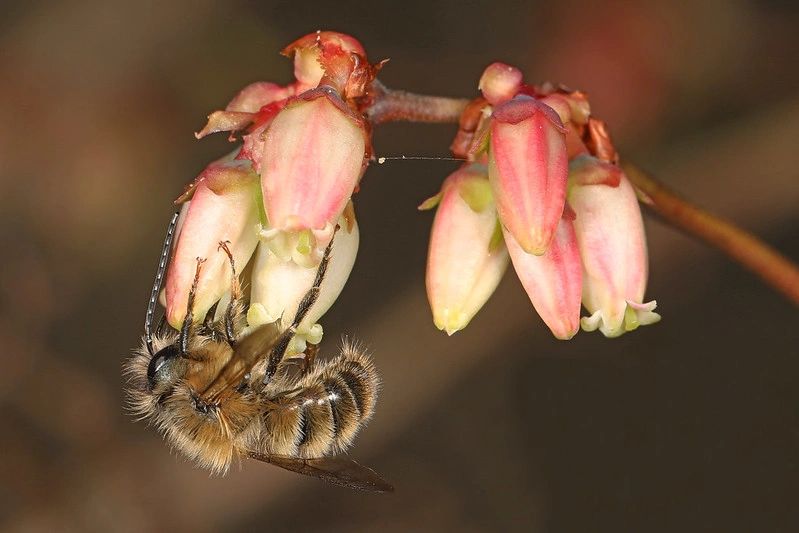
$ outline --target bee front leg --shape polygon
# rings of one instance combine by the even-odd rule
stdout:
[[[193,316],[193,310],[196,291],[199,283],[199,279],[202,265],[206,259],[198,257],[195,275],[188,297],[187,310],[180,332],[178,340],[181,355],[188,354],[189,341],[193,328],[194,317]]]
[[[231,298],[225,313],[225,333],[226,339],[229,344],[234,345],[237,337],[236,332],[239,328],[243,312],[243,307],[241,302],[242,296],[241,286],[239,281],[233,256],[228,246],[229,241],[219,243],[218,249],[223,250],[228,257],[231,269]]]

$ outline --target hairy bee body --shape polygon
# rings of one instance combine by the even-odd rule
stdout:
[[[319,264],[313,284],[304,295],[293,318],[284,329],[273,323],[247,329],[246,305],[232,255],[225,241],[218,244],[229,258],[231,275],[230,299],[220,319],[215,319],[215,309],[203,317],[194,317],[194,300],[204,259],[198,257],[194,280],[189,292],[186,313],[179,331],[162,332],[163,320],[153,335],[153,316],[177,219],[177,213],[170,223],[145,317],[145,333],[142,344],[125,366],[129,382],[127,393],[131,411],[140,418],[150,421],[173,447],[200,466],[224,474],[236,458],[248,457],[353,489],[374,492],[388,492],[394,489],[373,471],[350,459],[335,456],[346,449],[374,411],[379,381],[376,371],[368,356],[354,344],[345,342],[341,352],[332,359],[315,364],[317,346],[309,346],[302,355],[302,372],[295,371],[295,358],[287,357],[288,347],[305,317],[318,298],[331,253],[332,237]]]
[[[331,360],[322,362],[305,375],[292,377],[282,372],[266,387],[259,383],[260,374],[254,369],[249,380],[214,404],[204,404],[199,396],[214,380],[229,361],[233,352],[232,347],[224,341],[197,336],[189,352],[193,358],[186,360],[186,375],[161,391],[157,386],[151,389],[146,375],[152,357],[144,347],[138,350],[127,366],[130,383],[128,393],[131,410],[139,417],[150,421],[164,436],[171,446],[202,467],[217,473],[224,473],[236,458],[253,453],[305,458],[316,458],[341,453],[352,443],[358,431],[373,415],[380,380],[369,357],[354,344],[345,343],[340,354]],[[174,342],[174,336],[154,339],[159,350]]]

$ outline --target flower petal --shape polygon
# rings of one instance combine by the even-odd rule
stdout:
[[[236,162],[231,165],[213,165],[204,171],[205,177],[195,187],[178,235],[166,277],[166,313],[169,324],[178,329],[182,325],[187,309],[188,295],[194,279],[197,266],[197,258],[206,259],[202,265],[193,310],[194,321],[201,321],[213,304],[217,302],[231,286],[231,272],[228,258],[224,252],[218,249],[219,243],[227,241],[236,263],[241,268],[247,263],[258,241],[258,232],[260,228],[260,194],[257,174]]]
[[[282,258],[274,253],[265,241],[261,241],[258,247],[252,273],[251,305],[248,314],[248,324],[252,327],[282,319],[283,328],[291,322],[304,295],[312,287],[318,267],[299,264],[291,258]],[[305,318],[298,329],[299,334],[305,335],[314,332],[320,336],[319,328],[313,329],[315,324],[337,299],[347,280],[354,264],[359,244],[359,228],[353,218],[349,225],[343,216],[339,220],[340,230],[335,234],[329,262],[318,299]]]
[[[551,108],[528,96],[518,96],[511,101],[496,107],[491,123],[489,159],[489,175],[497,203],[498,212],[503,225],[526,252],[539,255],[545,252],[553,237],[563,212],[566,193],[568,166],[564,129],[557,115]]]
[[[582,325],[586,329],[598,329],[608,337],[617,336],[641,324],[651,323],[656,320],[651,312],[653,308],[641,307],[646,286],[648,271],[648,265],[645,234],[639,205],[633,187],[623,173],[618,186],[596,185],[575,186],[570,189],[569,203],[576,213],[575,228],[584,270],[583,305],[593,316]]]
[[[327,97],[323,95],[310,100],[302,100],[287,106],[276,116],[266,132],[261,168],[262,174],[262,186],[267,215],[271,226],[284,231],[296,231],[306,229],[321,229],[337,220],[350,197],[362,173],[366,146],[365,133],[361,125]]]
[[[508,256],[504,244],[494,242],[498,222],[485,167],[476,163],[464,167],[449,176],[443,184],[438,207],[431,232],[426,279],[427,293],[436,326],[450,335],[466,326],[493,293],[507,268]]]
[[[562,218],[550,246],[543,255],[538,256],[525,252],[508,231],[505,232],[505,241],[517,274],[534,307],[556,338],[564,340],[572,338],[579,330],[580,322],[580,306],[582,286],[582,271],[573,222],[567,218]]]

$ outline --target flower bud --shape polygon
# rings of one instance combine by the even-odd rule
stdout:
[[[653,312],[657,302],[642,303],[647,281],[648,265],[645,235],[640,209],[634,189],[627,178],[622,174],[617,187],[600,184],[594,185],[577,185],[571,188],[568,201],[576,213],[575,228],[584,270],[583,293],[583,305],[592,316],[582,319],[582,327],[587,331],[599,330],[607,337],[616,337],[639,326],[657,322],[661,317]]]
[[[438,203],[438,207],[432,227],[428,256],[426,280],[427,292],[436,327],[451,334],[464,328],[494,292],[508,264],[508,255],[499,233],[496,209],[485,166],[478,164],[471,164],[460,169],[446,178],[439,195],[423,203],[420,209],[427,209]]]
[[[488,66],[481,77],[478,86],[484,97],[490,104],[495,105],[512,99],[517,93],[521,87],[522,83],[522,74],[520,70],[512,66],[499,62],[495,62]]]
[[[322,229],[336,221],[350,198],[364,168],[366,144],[364,125],[349,111],[333,90],[321,89],[307,93],[281,110],[266,131],[261,168],[262,177],[261,181],[267,216],[271,227],[281,231],[299,231],[309,229]]]
[[[563,212],[566,192],[568,167],[565,130],[557,114],[548,106],[529,96],[521,95],[495,107],[490,125],[489,176],[497,203],[498,213],[503,225],[515,239],[524,251],[537,255],[543,255],[552,240]]]
[[[317,266],[305,266],[296,262],[290,258],[282,258],[271,250],[267,242],[262,240],[257,249],[252,272],[251,302],[248,317],[249,326],[253,327],[281,320],[281,327],[287,327],[291,322],[303,297],[313,284],[317,270]],[[318,299],[308,313],[298,328],[298,337],[303,341],[318,343],[321,339],[321,326],[317,323],[321,317],[333,304],[342,290],[354,265],[359,243],[359,229],[354,217],[354,212],[350,211],[349,216],[341,216],[338,222],[340,229],[335,235],[329,262]],[[305,348],[301,343],[292,348],[298,352]]]
[[[290,44],[282,51],[283,55],[289,56],[294,53],[294,74],[297,81],[296,88],[298,93],[317,87],[324,76],[338,84],[337,89],[343,90],[347,84],[348,78],[360,63],[366,64],[366,53],[360,42],[351,36],[341,33],[330,31],[318,31],[306,35]],[[353,61],[353,56],[359,57],[357,61]],[[366,65],[360,65],[361,69]]]
[[[509,232],[505,230],[505,241],[515,270],[535,309],[556,338],[567,341],[576,334],[580,326],[580,308],[582,285],[582,268],[573,223],[567,215],[561,219],[551,244],[544,254],[539,256],[525,252]]]
[[[218,248],[220,242],[226,242],[239,268],[243,267],[251,256],[258,241],[258,233],[260,229],[259,205],[261,201],[257,175],[252,171],[248,162],[224,159],[210,165],[193,184],[191,200],[183,218],[166,277],[166,314],[168,323],[179,330],[187,311],[188,297],[197,270],[197,258],[203,258],[193,309],[194,322],[201,321],[211,307],[231,288],[231,270],[227,255]]]

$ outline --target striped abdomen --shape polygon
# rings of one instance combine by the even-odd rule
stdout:
[[[373,414],[379,383],[378,375],[367,355],[360,353],[353,346],[345,346],[340,355],[316,369],[299,381],[297,391],[277,400],[276,407],[266,410],[264,417],[265,433],[262,437],[262,443],[267,453],[308,458],[336,454],[350,445],[358,431]]]

